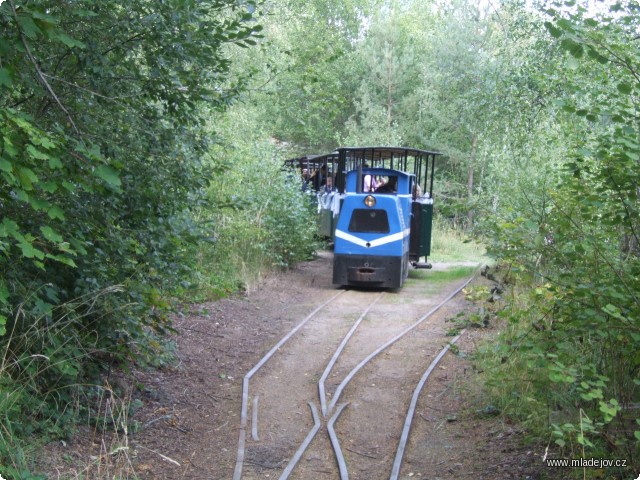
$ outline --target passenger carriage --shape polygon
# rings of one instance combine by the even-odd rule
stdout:
[[[335,231],[335,226],[341,203],[341,196],[336,186],[336,180],[338,176],[338,152],[333,152],[328,154],[316,155],[311,155],[290,159],[285,162],[286,166],[295,170],[299,174],[302,191],[314,192],[318,205],[318,229],[321,236],[332,239]]]

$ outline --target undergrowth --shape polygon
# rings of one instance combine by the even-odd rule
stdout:
[[[199,286],[195,300],[222,297],[234,292],[251,289],[268,271],[285,269],[301,261],[312,258],[320,243],[317,237],[317,204],[314,196],[301,190],[301,184],[290,172],[282,169],[282,161],[271,144],[252,145],[248,150],[241,150],[236,154],[243,157],[230,159],[234,165],[218,180],[214,180],[209,192],[210,203],[216,207],[202,212],[202,220],[210,225],[209,241],[200,244],[196,257],[197,282]]]
[[[106,373],[109,366],[115,366],[117,355],[100,348],[92,320],[93,310],[102,297],[116,294],[122,289],[117,287],[53,308],[48,315],[37,318],[29,324],[24,324],[25,313],[20,309],[10,323],[11,327],[3,339],[3,353],[0,363],[0,475],[8,479],[34,480],[46,477],[31,472],[37,469],[36,462],[44,445],[54,440],[64,442],[83,427],[93,431],[93,443],[99,445],[99,452],[95,452],[93,461],[88,458],[81,474],[76,478],[130,478],[122,473],[131,470],[128,458],[128,418],[132,404],[128,395],[109,386]]]
[[[615,334],[615,330],[574,328],[564,317],[564,312],[555,305],[557,292],[538,278],[519,269],[507,267],[501,271],[508,273],[513,283],[504,285],[506,290],[499,300],[489,306],[492,317],[498,321],[500,333],[479,347],[475,360],[478,369],[484,372],[486,391],[494,404],[508,417],[523,425],[531,442],[546,444],[546,457],[570,459],[585,458],[625,459],[627,468],[591,469],[566,469],[563,478],[628,478],[640,468],[638,451],[637,380],[634,376],[633,358],[625,357],[619,345],[625,339]]]

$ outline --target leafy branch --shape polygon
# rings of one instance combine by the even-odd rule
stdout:
[[[14,0],[7,0],[10,6],[15,20],[15,26],[18,31],[20,38],[29,59],[36,71],[39,81],[45,88],[48,93],[65,115],[70,124],[76,133],[76,134],[81,135],[71,115],[67,109],[62,103],[48,82],[45,75],[40,68],[30,49],[29,44],[19,22],[17,11],[15,5]]]

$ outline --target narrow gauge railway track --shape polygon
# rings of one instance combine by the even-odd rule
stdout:
[[[276,478],[298,478],[357,479],[398,478],[416,402],[428,374],[445,352],[450,341],[442,318],[452,300],[474,277],[448,287],[445,293],[425,292],[425,282],[418,282],[394,293],[342,290],[317,307],[273,347],[244,377],[238,449],[233,479]]]

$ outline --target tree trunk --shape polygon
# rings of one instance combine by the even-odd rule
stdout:
[[[393,74],[391,64],[391,59],[388,60],[387,67],[387,102],[386,108],[387,112],[387,127],[390,131],[392,122],[393,94]]]
[[[472,146],[471,153],[468,165],[468,177],[467,181],[468,197],[468,202],[467,227],[470,228],[473,226],[473,216],[474,214],[472,206],[473,197],[474,177],[474,167],[476,162],[477,142],[477,135],[474,135],[472,139]]]

